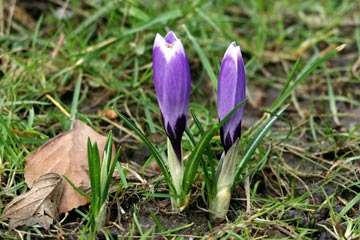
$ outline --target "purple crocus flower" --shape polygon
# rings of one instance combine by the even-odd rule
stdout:
[[[152,59],[155,88],[165,130],[170,140],[174,150],[180,162],[181,160],[181,139],[186,126],[186,121],[188,109],[188,105],[190,96],[190,70],[188,60],[184,49],[180,39],[178,39],[174,32],[170,31],[164,38],[161,35],[157,34],[154,42]]]
[[[228,115],[240,102],[244,100],[246,93],[246,81],[244,65],[240,48],[235,42],[232,42],[227,49],[222,60],[218,83],[218,115],[220,121]],[[236,140],[236,139],[240,137],[241,131],[241,124],[244,106],[243,104],[220,129],[221,142],[224,148],[225,152],[227,152]]]

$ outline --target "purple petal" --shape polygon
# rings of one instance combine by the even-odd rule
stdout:
[[[170,31],[170,33],[169,31],[165,37],[165,41],[168,43],[172,44],[178,40],[178,39],[174,32]]]
[[[218,84],[218,112],[219,120],[221,120],[227,116],[239,103],[245,99],[246,91],[246,84],[244,64],[242,58],[240,47],[234,42],[232,42],[225,53],[221,66]],[[241,106],[230,118],[223,126],[220,131],[222,144],[226,152],[230,148],[237,138],[240,137],[242,117],[244,106]]]
[[[181,138],[186,126],[186,115],[182,115],[181,117],[177,119],[175,126],[173,127],[168,123],[165,128],[166,131],[173,147],[174,151],[180,161],[181,159]]]
[[[186,119],[190,94],[190,70],[189,65],[181,40],[179,40],[173,32],[169,32],[164,38],[157,34],[154,42],[153,55],[153,72],[156,94],[157,94],[158,102],[162,115],[165,130],[175,150],[176,154],[181,154],[180,141],[186,125]]]

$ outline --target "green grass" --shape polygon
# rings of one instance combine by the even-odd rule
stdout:
[[[27,190],[23,175],[25,158],[47,140],[69,129],[70,122],[66,112],[82,120],[104,135],[112,129],[116,146],[123,149],[119,160],[150,164],[155,161],[137,135],[119,118],[109,121],[103,116],[107,109],[114,109],[127,116],[130,121],[141,130],[158,151],[160,156],[164,155],[165,139],[153,84],[151,65],[152,44],[156,33],[164,34],[169,30],[174,30],[183,43],[191,65],[192,85],[190,106],[205,131],[217,124],[216,85],[221,59],[229,43],[234,40],[240,45],[245,59],[249,100],[245,108],[243,136],[239,156],[243,154],[260,122],[256,123],[264,113],[277,111],[289,103],[288,109],[282,114],[285,120],[276,122],[261,144],[254,152],[240,177],[240,183],[235,186],[227,222],[219,224],[211,223],[205,216],[205,186],[201,185],[201,171],[190,188],[192,195],[189,211],[181,215],[167,213],[166,198],[160,197],[170,195],[163,176],[142,174],[141,166],[136,169],[144,182],[140,181],[124,168],[121,176],[111,186],[120,188],[109,195],[109,207],[112,213],[103,231],[134,239],[166,237],[170,238],[209,237],[249,239],[257,237],[265,239],[297,239],[338,238],[357,239],[360,235],[359,193],[360,93],[359,87],[360,27],[359,23],[360,5],[355,1],[277,1],[273,3],[258,0],[238,1],[138,1],[71,1],[67,4],[72,13],[70,18],[60,19],[55,16],[55,11],[62,7],[54,3],[23,3],[17,0],[17,7],[29,14],[30,20],[24,20],[26,15],[14,12],[7,1],[1,1],[0,10],[6,17],[0,19],[0,215],[6,203]],[[28,227],[17,232],[9,229],[6,222],[0,222],[0,238],[16,239],[20,233],[35,237],[42,235],[50,238],[59,233],[84,237],[85,220],[89,210],[87,206],[70,213],[71,218],[62,216],[59,223],[49,231]],[[196,143],[201,137],[200,131],[189,112],[188,131]],[[215,161],[221,153],[219,136],[215,135],[209,142]],[[243,179],[250,175],[250,199],[246,199]],[[183,143],[184,155],[188,156],[193,148],[191,140]],[[336,48],[344,44],[345,48],[337,53]],[[247,200],[250,204],[250,211],[245,210]],[[203,154],[205,160],[211,155]],[[178,220],[178,225],[170,224]]]

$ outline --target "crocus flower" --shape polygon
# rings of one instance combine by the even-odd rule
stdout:
[[[157,34],[154,42],[152,59],[153,67],[153,73],[155,88],[165,130],[179,161],[181,161],[181,139],[186,126],[186,122],[190,92],[190,70],[188,60],[184,49],[180,39],[178,39],[174,32],[169,32],[164,39],[161,35]]]
[[[231,189],[234,183],[235,175],[235,171],[237,163],[236,152],[241,132],[241,124],[244,105],[240,106],[220,129],[221,142],[224,148],[224,152],[221,157],[217,172],[215,197],[211,200],[210,209],[212,213],[211,217],[214,219],[223,219],[227,214],[231,198]],[[218,83],[218,115],[221,122],[237,105],[245,99],[246,91],[246,87],[245,70],[240,48],[235,42],[232,42],[227,49],[223,58],[221,65]]]
[[[227,49],[224,55],[221,65],[218,83],[218,116],[220,121],[228,115],[240,102],[244,100],[246,93],[246,82],[244,65],[240,48],[235,42],[232,42]],[[221,128],[220,131],[221,142],[224,148],[225,152],[227,152],[236,140],[236,139],[240,137],[241,131],[241,124],[244,106],[243,104]]]

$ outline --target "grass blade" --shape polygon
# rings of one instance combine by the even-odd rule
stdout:
[[[156,216],[154,212],[149,208],[149,212],[151,217],[156,225],[160,231],[165,231],[165,230],[158,218]]]
[[[336,217],[336,221],[339,222],[340,222],[341,218],[352,208],[354,207],[354,205],[358,203],[359,201],[360,203],[360,193],[358,193],[351,201],[346,204],[346,205],[340,212]]]
[[[209,144],[212,138],[217,132],[225,123],[236,111],[239,108],[248,100],[246,99],[245,99],[239,103],[224,119],[214,126],[207,132],[206,132],[198,143],[195,147],[189,158],[185,163],[183,189],[184,189],[184,193],[187,194],[190,190],[196,174],[200,160],[204,151]]]
[[[104,192],[103,191],[104,201],[105,201],[108,195],[108,189],[109,191],[110,184],[115,168],[117,164],[117,160],[119,157],[121,148],[118,149],[116,153],[114,158],[112,159],[112,132],[110,132],[109,135],[108,139],[109,145],[109,150],[108,154],[110,159],[109,158],[109,162],[111,162],[110,168],[108,169],[108,173],[106,182]],[[112,162],[110,161],[112,160]]]
[[[185,24],[184,26],[185,32],[186,32],[188,37],[196,51],[199,56],[203,66],[205,69],[211,81],[214,91],[214,93],[217,87],[217,79],[216,75],[215,75],[212,67],[211,66],[209,61],[204,52],[196,40],[191,34]]]
[[[137,128],[135,124],[134,124],[126,117],[122,114],[116,110],[115,111],[120,118],[138,135],[145,145],[146,145],[153,155],[159,166],[161,171],[163,174],[165,179],[169,186],[171,192],[174,192],[175,190],[173,183],[172,183],[170,175],[165,164],[165,163],[157,150],[146,137],[139,128]]]
[[[146,29],[157,24],[171,20],[181,17],[181,11],[177,9],[176,10],[170,11],[168,11],[163,14],[156,17],[151,20],[141,24],[137,26],[135,26],[131,29],[127,31],[124,31],[123,35],[122,33],[122,37],[133,34]]]
[[[84,197],[90,200],[91,200],[91,196],[87,194],[84,192],[73,183],[69,178],[64,175],[62,175],[62,176],[70,185],[74,190]]]
[[[213,160],[211,149],[209,145],[207,145],[205,151],[207,152],[210,168],[211,173],[211,179],[210,176],[207,169],[207,165],[203,158],[201,157],[200,161],[203,168],[203,170],[205,182],[206,189],[208,193],[212,193],[211,180],[212,177],[212,179],[215,179],[216,174],[215,165],[214,158]],[[191,114],[194,120],[195,125],[196,125],[200,132],[202,136],[206,133],[205,132],[200,122],[193,111],[191,109]]]
[[[271,112],[273,112],[279,108],[296,88],[302,82],[312,73],[314,72],[316,68],[326,61],[332,57],[338,52],[342,50],[345,46],[346,45],[341,45],[326,54],[320,58],[316,55],[312,58],[304,68],[302,72],[301,71],[298,77],[297,77],[292,85],[288,87],[288,84],[285,85],[286,89],[286,91],[283,90],[281,95],[274,102],[269,110]],[[298,62],[297,62],[294,67],[293,71],[291,73],[289,79],[288,77],[288,82],[291,80],[290,77],[294,76],[296,71],[295,71],[298,67]]]
[[[120,177],[123,187],[121,188],[126,189],[130,186],[129,185],[127,181],[126,176],[122,168],[122,166],[121,162],[117,161],[116,163],[116,167],[120,176]]]
[[[78,106],[78,104],[80,93],[82,78],[83,75],[81,70],[80,73],[78,77],[75,85],[73,97],[70,114],[70,119],[72,123],[73,123],[76,117],[77,110]]]
[[[271,128],[272,126],[283,112],[286,110],[289,105],[288,104],[284,106],[280,109],[280,110],[264,123],[263,126],[258,127],[258,131],[254,134],[254,136],[251,141],[250,141],[246,150],[245,151],[243,156],[238,164],[235,175],[235,178],[234,183],[238,181],[239,176],[248,162],[249,162],[253,154],[259,145],[266,134]]]

